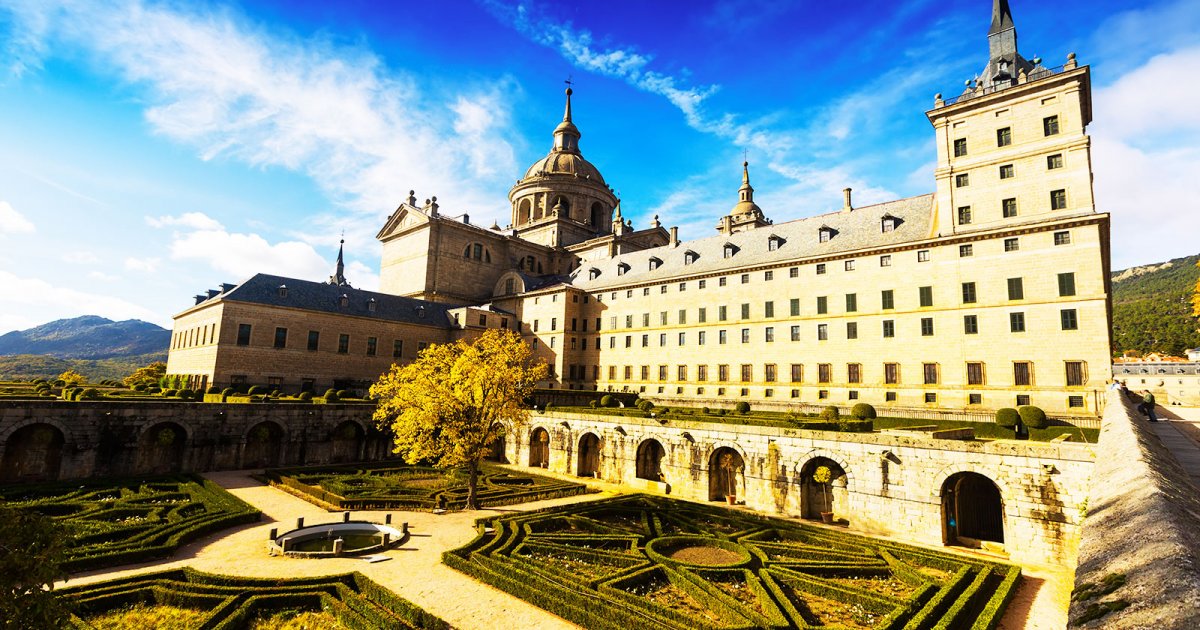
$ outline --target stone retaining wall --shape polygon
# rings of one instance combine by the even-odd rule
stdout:
[[[1116,392],[1110,394],[1103,421],[1076,576],[1074,600],[1083,596],[1089,585],[1118,584],[1122,575],[1126,581],[1110,593],[1071,603],[1070,626],[1088,628],[1119,628],[1194,629],[1200,621],[1200,524],[1200,492],[1142,415],[1135,412],[1132,403]],[[1081,623],[1092,606],[1122,607],[1088,623]]]

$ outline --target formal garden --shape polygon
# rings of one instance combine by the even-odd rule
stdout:
[[[644,495],[636,495],[485,519],[478,523],[479,536],[464,547],[443,554],[445,564],[583,626],[596,629],[650,627],[694,629],[839,627],[845,629],[956,628],[989,629],[996,626],[1021,576],[1019,567],[939,553],[906,545],[744,512]]]
[[[467,473],[461,469],[444,470],[395,462],[353,466],[307,467],[265,470],[263,480],[328,510],[406,510],[463,509],[467,498]],[[589,491],[586,485],[539,475],[519,473],[484,463],[479,476],[478,496],[481,507],[492,507],[578,495]]]
[[[74,572],[145,561],[170,555],[181,545],[209,533],[241,524],[258,522],[260,512],[208,480],[193,474],[138,479],[96,479],[0,487],[0,505],[17,510],[36,512],[60,524],[67,539],[62,570]]]
[[[448,624],[358,573],[296,579],[257,579],[208,574],[186,569],[146,574],[85,586],[60,589],[59,594],[72,612],[69,627],[99,630],[139,630],[145,628],[202,628],[208,630],[290,630],[375,629],[384,628],[438,630],[449,628]]]

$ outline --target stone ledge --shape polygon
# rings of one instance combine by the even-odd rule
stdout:
[[[1070,627],[1093,628],[1121,628],[1192,629],[1200,615],[1200,491],[1144,419],[1121,394],[1109,393],[1090,488],[1088,515],[1084,522],[1075,586],[1076,595],[1087,585],[1098,585],[1111,576],[1124,575],[1126,582],[1108,594],[1070,605]],[[1080,625],[1090,604],[1128,604],[1125,608]]]

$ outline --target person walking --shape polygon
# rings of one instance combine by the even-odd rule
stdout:
[[[1143,403],[1144,411],[1148,417],[1150,422],[1158,422],[1155,412],[1155,398],[1149,390],[1145,390],[1143,396]]]

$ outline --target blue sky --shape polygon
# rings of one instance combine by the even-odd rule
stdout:
[[[828,2],[729,1],[564,3],[487,0],[476,2],[75,2],[0,0],[0,286],[0,333],[84,313],[166,324],[202,290],[262,271],[318,280],[328,276],[340,233],[345,232],[350,282],[369,289],[377,283],[379,247],[373,235],[411,188],[421,200],[436,195],[445,214],[469,213],[474,223],[509,222],[507,191],[528,165],[546,153],[562,109],[564,78],[573,77],[575,121],[583,133],[580,147],[622,197],[624,214],[645,227],[655,214],[690,238],[707,235],[735,201],[743,152],[748,154],[757,202],[778,222],[840,208],[842,187],[852,186],[858,205],[932,191],[933,134],[924,114],[937,92],[953,94],[985,64],[990,1],[858,2],[850,12]],[[1114,269],[1197,253],[1200,211],[1200,5],[1193,0],[1145,2],[1063,0],[1052,5],[1011,0],[1022,53],[1059,66],[1071,51],[1093,68],[1094,118],[1091,128],[1098,209],[1112,214]]]

